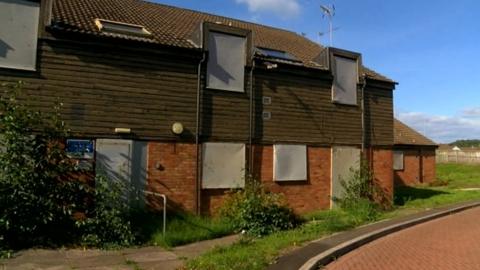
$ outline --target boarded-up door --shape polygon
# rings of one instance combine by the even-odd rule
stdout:
[[[351,169],[359,169],[360,165],[360,149],[354,147],[340,146],[336,146],[332,148],[332,185],[331,198],[332,196],[331,205],[332,207],[336,206],[335,198],[341,198],[343,194],[344,190],[341,184],[341,180],[348,181],[351,175]]]
[[[126,186],[125,196],[130,199],[135,199],[130,202],[138,201],[143,202],[143,191],[145,187],[146,171],[146,143],[142,142],[136,142],[129,140],[107,139],[98,139],[96,142],[96,173],[106,176],[111,181],[116,181],[121,182]]]

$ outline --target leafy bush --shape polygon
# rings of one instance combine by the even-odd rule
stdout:
[[[127,190],[123,183],[118,181],[109,181],[105,176],[97,176],[95,179],[95,188],[88,188],[88,192],[94,199],[94,206],[92,210],[86,213],[86,217],[76,222],[77,227],[81,230],[81,244],[89,246],[131,245],[134,241],[134,237],[128,215],[129,211],[128,201],[123,196]]]
[[[261,184],[256,181],[248,181],[252,183],[244,189],[232,193],[226,201],[220,211],[220,215],[232,221],[238,230],[243,230],[249,234],[259,236],[266,235],[277,231],[289,229],[296,227],[299,223],[299,219],[293,212],[293,211],[284,204],[282,198],[279,194],[274,194],[266,192]]]
[[[66,130],[59,118],[59,105],[53,108],[54,113],[44,115],[31,110],[26,106],[17,101],[16,96],[22,84],[14,84],[12,85],[5,85],[6,91],[0,99],[0,109],[2,113],[0,120],[1,131],[0,172],[0,231],[2,236],[8,244],[21,246],[44,243],[56,240],[56,237],[66,232],[61,230],[52,230],[52,225],[63,225],[62,229],[73,223],[68,220],[75,209],[78,197],[77,188],[78,186],[68,181],[61,181],[61,177],[73,169],[72,165],[68,162],[59,140],[66,134]]]
[[[63,143],[69,132],[60,117],[60,103],[51,108],[52,113],[42,113],[32,110],[25,101],[19,102],[17,98],[22,87],[22,83],[1,85],[6,90],[0,98],[0,212],[0,248],[4,249],[29,247],[35,245],[53,245],[76,242],[81,239],[89,238],[95,231],[99,243],[105,241],[111,241],[115,243],[126,243],[130,241],[128,234],[124,237],[118,237],[125,233],[127,224],[123,219],[123,206],[115,205],[105,206],[109,203],[118,201],[105,185],[105,181],[97,181],[97,188],[92,188],[91,184],[76,179],[82,172],[77,170],[72,160],[67,157]],[[78,216],[87,218],[78,223]]]
[[[373,174],[370,170],[366,162],[362,161],[359,169],[350,169],[351,175],[345,180],[341,179],[341,185],[343,188],[343,193],[341,198],[334,198],[335,201],[339,202],[340,207],[344,210],[354,219],[354,223],[361,224],[367,221],[373,221],[379,218],[381,208],[386,206],[382,204],[382,203],[385,196],[380,188],[375,183],[373,180]]]

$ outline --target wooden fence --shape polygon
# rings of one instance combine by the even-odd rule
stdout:
[[[480,151],[469,151],[465,152],[463,151],[438,151],[437,149],[436,156],[436,162],[439,163],[457,163],[476,164],[480,164]]]

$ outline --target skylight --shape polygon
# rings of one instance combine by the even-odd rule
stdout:
[[[294,56],[284,51],[276,50],[272,49],[264,48],[257,47],[257,52],[261,55],[266,57],[279,59],[293,61],[298,62],[299,60]]]
[[[146,30],[144,26],[140,25],[126,23],[101,19],[95,19],[95,23],[100,31],[105,32],[125,34],[129,35],[144,36],[148,36],[152,34],[147,30]]]

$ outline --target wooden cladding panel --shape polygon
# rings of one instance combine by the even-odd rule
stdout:
[[[361,106],[350,106],[335,104],[331,102],[331,80],[302,77],[271,72],[266,72],[255,77],[256,87],[256,113],[255,136],[267,141],[293,141],[318,143],[361,144]],[[271,111],[271,120],[262,120],[262,111]],[[271,96],[271,105],[262,104],[262,96]],[[360,104],[360,98],[357,103]]]
[[[170,131],[172,122],[181,122],[186,128],[185,139],[193,139],[196,119],[197,69],[198,60],[180,54],[175,56],[164,54],[124,49],[119,47],[56,41],[40,41],[38,71],[29,73],[7,70],[0,70],[0,81],[26,81],[25,92],[30,98],[30,105],[47,111],[56,101],[64,103],[62,114],[74,133],[86,136],[112,137],[115,126],[131,128],[137,138],[168,139],[176,138]],[[331,102],[331,78],[324,76],[317,77],[259,69],[254,71],[254,114],[253,139],[257,142],[291,142],[325,144],[361,144],[362,133],[360,100],[362,95],[358,89],[358,106],[339,105]],[[245,93],[240,93],[208,89],[202,90],[201,109],[201,137],[206,140],[229,141],[247,141],[249,134],[250,88],[249,68],[245,69]],[[367,140],[371,145],[393,145],[393,91],[367,86],[366,93],[365,121]],[[272,117],[269,121],[262,118],[262,111],[269,111]],[[271,104],[265,106],[262,102],[263,96],[271,97]]]
[[[365,90],[365,117],[366,139],[367,143],[374,146],[377,145],[393,145],[393,92],[390,90],[381,89],[373,87],[368,87],[368,84]]]
[[[26,82],[25,89],[31,105],[43,110],[48,110],[57,101],[63,103],[62,114],[74,133],[90,136],[111,136],[115,127],[130,127],[137,138],[174,138],[170,130],[171,124],[178,121],[184,124],[187,136],[193,133],[195,126],[197,79],[195,61],[168,59],[160,55],[153,55],[140,52],[134,53],[112,47],[95,46],[91,47],[52,41],[40,41],[40,61],[38,73],[22,78],[12,76],[15,72],[2,72],[0,77],[2,81],[22,80]]]

